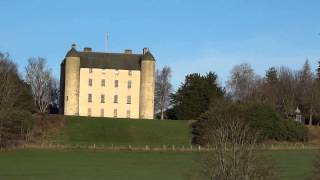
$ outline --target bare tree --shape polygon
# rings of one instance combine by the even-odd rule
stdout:
[[[34,99],[34,103],[37,108],[38,111],[42,113],[46,112],[48,107],[50,103],[50,95],[51,85],[52,81],[51,70],[46,68],[45,66],[47,61],[43,58],[39,57],[37,58],[32,58],[28,59],[28,64],[25,69],[26,73],[26,82],[30,85]]]
[[[316,88],[316,81],[313,73],[311,70],[308,59],[307,59],[304,64],[302,69],[299,73],[299,99],[301,102],[301,103],[309,116],[309,125],[312,125],[313,119],[314,109],[315,105],[317,102],[316,95],[318,90]]]
[[[10,58],[8,54],[4,54],[0,53],[0,107],[1,109],[5,108],[9,108],[13,106],[14,101],[15,97],[17,97],[15,93],[17,93],[15,90],[15,83],[13,82],[13,78],[12,74],[17,72],[16,66],[10,60]]]
[[[236,65],[232,70],[230,80],[227,81],[227,85],[232,96],[234,100],[239,101],[244,101],[254,92],[256,85],[257,82],[259,82],[259,78],[254,72],[250,65],[245,63],[245,64]]]
[[[278,69],[279,74],[278,76],[279,82],[276,88],[276,92],[278,99],[279,106],[278,107],[280,111],[281,112],[286,116],[288,117],[293,114],[298,104],[297,99],[297,92],[298,84],[297,86],[298,77],[297,72],[294,71],[289,68],[283,66]]]
[[[160,112],[161,120],[165,119],[164,118],[164,113],[168,108],[170,104],[170,95],[172,91],[172,86],[170,82],[171,76],[171,68],[167,66],[166,66],[161,69],[156,71],[156,75],[155,92],[155,106],[156,112]]]
[[[215,111],[209,110],[207,114],[208,121],[211,121],[215,123],[210,123],[208,138],[210,147],[212,147],[212,151],[200,154],[200,156],[196,164],[196,173],[191,175],[191,179],[229,180],[255,180],[272,179],[273,173],[271,163],[264,161],[265,160],[257,151],[256,142],[258,133],[251,129],[240,116],[238,118],[234,113],[227,110],[221,109],[221,112],[217,114]]]

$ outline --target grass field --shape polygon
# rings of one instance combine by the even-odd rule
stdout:
[[[171,121],[149,120],[118,119],[104,118],[72,117],[66,117],[66,125],[61,134],[57,137],[53,139],[53,142],[61,144],[67,144],[88,145],[93,144],[110,146],[111,144],[118,145],[127,145],[140,146],[149,145],[153,146],[170,145],[190,145],[191,142],[190,121]]]
[[[105,152],[83,151],[31,150],[20,150],[22,151],[6,152],[0,153],[0,180],[18,180],[22,179],[27,180],[83,180],[96,179],[94,180],[110,179],[114,180],[121,179],[136,179],[142,180],[147,179],[160,180],[175,180],[184,179],[186,172],[192,172],[191,166],[196,153],[150,152]],[[279,170],[279,179],[284,180],[302,180],[309,176],[311,169],[312,160],[314,159],[316,151],[268,151],[267,153],[275,163],[275,167]]]
[[[8,152],[0,152],[0,180],[18,180],[22,179],[27,180],[83,180],[96,179],[94,180],[110,179],[115,180],[120,179],[147,180],[151,179],[156,180],[174,180],[185,179],[186,174],[192,172],[192,168],[193,160],[197,157],[197,153],[193,152],[117,152],[77,149],[79,150],[64,149],[40,150],[30,149]],[[118,145],[125,145],[140,146],[149,145],[153,146],[172,145],[190,145],[191,136],[190,127],[190,122],[186,121],[166,121],[144,120],[115,119],[105,118],[70,117],[66,117],[66,124],[58,135],[52,139],[53,143],[72,145],[90,145],[94,144],[103,146]],[[309,176],[311,172],[312,162],[315,157],[316,151],[312,150],[288,150],[286,151],[265,151],[266,155],[274,162],[277,172],[279,180],[302,180]]]

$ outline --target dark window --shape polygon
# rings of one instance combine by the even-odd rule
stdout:
[[[127,104],[131,104],[131,96],[127,96]]]
[[[92,86],[92,79],[89,79],[89,83],[88,81],[89,86]]]
[[[115,80],[115,88],[118,88],[119,83],[118,80]]]
[[[88,102],[92,102],[92,94],[88,94]]]
[[[104,87],[105,87],[105,79],[102,79],[101,82],[101,86]]]
[[[128,73],[129,76],[132,76],[132,70],[129,70]]]
[[[89,73],[92,73],[92,68],[89,68]]]
[[[117,109],[114,109],[114,117],[117,117]]]
[[[105,95],[103,93],[101,96],[101,103],[105,103]]]
[[[114,95],[114,103],[118,103],[118,95]]]
[[[130,79],[128,82],[128,89],[130,89],[132,85],[132,81]]]

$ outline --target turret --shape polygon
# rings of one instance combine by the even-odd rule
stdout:
[[[140,84],[140,103],[139,107],[140,111],[139,114],[141,119],[153,119],[154,117],[154,99],[155,79],[155,60],[153,56],[150,52],[148,48],[144,48],[143,51],[143,55],[141,59],[141,63]]]
[[[79,115],[79,95],[80,65],[80,58],[78,53],[76,49],[76,45],[74,44],[73,43],[72,47],[66,55],[64,65],[64,73],[65,77],[64,88],[64,114],[67,115]]]

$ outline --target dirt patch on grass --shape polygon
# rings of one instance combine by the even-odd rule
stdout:
[[[30,142],[33,143],[44,143],[50,141],[51,138],[57,136],[62,130],[65,126],[66,122],[64,116],[62,115],[42,114],[35,114],[33,118],[34,118],[34,125],[32,130]]]

